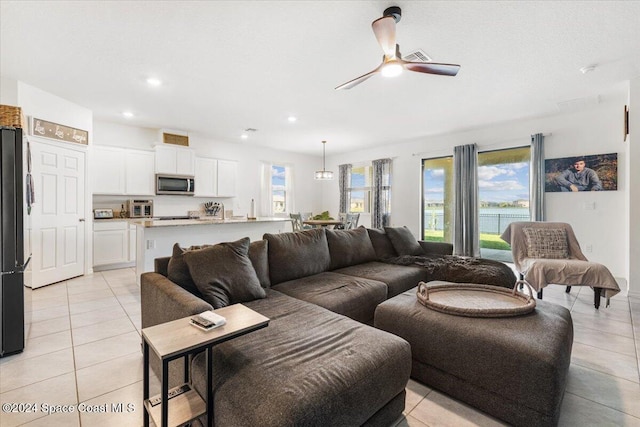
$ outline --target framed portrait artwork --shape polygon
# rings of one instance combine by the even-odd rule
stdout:
[[[610,154],[589,155],[550,159],[545,159],[545,192],[551,192],[607,191],[613,191],[617,190],[617,153],[608,153]]]

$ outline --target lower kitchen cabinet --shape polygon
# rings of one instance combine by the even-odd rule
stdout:
[[[131,235],[130,226],[127,221],[107,221],[99,222],[95,221],[93,225],[93,266],[102,266],[112,264],[128,263],[135,260],[135,226],[133,232],[133,248],[130,250],[131,242]],[[133,255],[130,254],[133,250]]]

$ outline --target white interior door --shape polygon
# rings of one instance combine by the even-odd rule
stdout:
[[[32,247],[33,251],[32,266],[32,287],[35,288],[82,275],[85,269],[85,170],[86,152],[75,150],[59,145],[34,142],[31,144],[32,158],[32,168],[35,190],[35,202],[32,209]]]

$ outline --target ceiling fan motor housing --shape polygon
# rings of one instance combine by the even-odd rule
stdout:
[[[386,9],[385,10],[383,14],[384,17],[390,16],[394,18],[395,22],[398,23],[401,19],[401,8],[397,6],[393,6]]]

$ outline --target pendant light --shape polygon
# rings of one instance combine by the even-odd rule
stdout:
[[[331,171],[327,171],[325,168],[325,151],[326,141],[322,141],[323,147],[323,163],[322,170],[320,171],[316,171],[315,174],[314,178],[317,180],[332,180],[333,178],[333,172]]]

